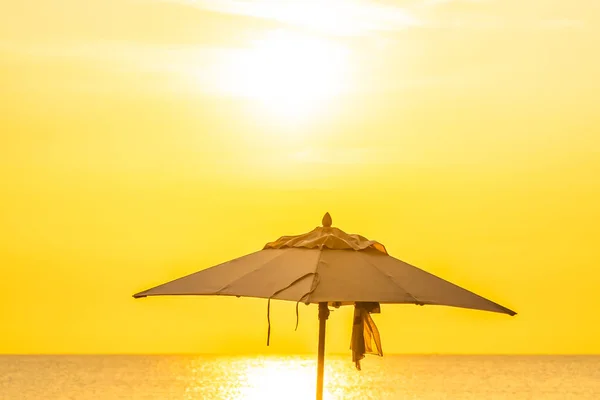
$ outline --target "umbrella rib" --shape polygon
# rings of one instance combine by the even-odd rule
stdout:
[[[301,302],[302,298],[306,297],[306,303],[310,303],[310,298],[317,287],[319,283],[320,279],[318,272],[319,264],[320,264],[323,252],[323,248],[321,247],[319,251],[319,255],[316,262],[315,267],[315,269],[313,275],[313,279],[309,292],[302,296],[300,300]],[[315,284],[316,281],[316,286]]]
[[[249,275],[255,272],[264,267],[276,259],[284,255],[285,253],[286,252],[281,252],[281,253],[272,258],[266,263],[263,264],[252,270],[247,272],[238,278],[230,282],[223,286],[214,293],[217,294],[221,294],[222,291],[228,288],[232,285],[248,276]]]
[[[365,261],[382,275],[384,276],[396,286],[407,294],[414,300],[414,304],[420,305],[424,305],[425,303],[419,300],[413,295],[405,289],[398,284],[391,276],[380,269],[367,258],[361,256]]]
[[[442,278],[408,263],[390,256],[390,257],[407,265],[432,277],[440,280],[459,289],[479,298],[485,301],[493,304],[501,309],[509,315],[513,316],[517,314],[517,313],[501,305],[474,292],[456,284],[448,280]],[[429,304],[435,304],[437,303],[425,302],[421,302],[420,305]],[[469,308],[467,307],[461,307],[464,308]]]

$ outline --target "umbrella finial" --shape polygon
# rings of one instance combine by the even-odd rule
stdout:
[[[332,225],[332,219],[329,213],[327,212],[324,216],[322,220],[322,223],[323,227],[331,227]]]

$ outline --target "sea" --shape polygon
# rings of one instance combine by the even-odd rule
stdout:
[[[316,361],[313,355],[283,356],[137,355],[133,356],[119,355],[52,356],[40,355],[22,356],[0,356],[0,400],[211,400],[215,399],[246,400],[309,400],[315,398]],[[362,371],[357,371],[347,354],[326,357],[324,399],[457,400],[600,400],[600,356],[460,356],[442,355],[368,356],[362,363]]]

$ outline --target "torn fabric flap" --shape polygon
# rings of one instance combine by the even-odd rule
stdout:
[[[355,305],[351,344],[352,355],[352,359],[355,364],[357,369],[361,370],[360,362],[365,356],[365,354],[371,354],[383,356],[381,342],[379,332],[374,322],[370,316],[370,313],[380,313],[380,307],[379,303],[372,302],[366,303],[357,302]]]

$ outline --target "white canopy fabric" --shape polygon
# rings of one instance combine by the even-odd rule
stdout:
[[[325,248],[335,250],[354,250],[359,251],[371,248],[379,251],[385,254],[388,254],[385,248],[382,244],[375,241],[369,240],[362,236],[357,234],[348,234],[341,230],[331,226],[331,218],[327,212],[324,218],[322,227],[318,227],[308,233],[294,236],[284,236],[273,242],[267,243],[263,249],[300,248],[313,249],[318,248],[320,249]]]
[[[515,312],[414,266],[388,255],[383,245],[358,235],[349,235],[339,229],[330,227],[324,218],[324,225],[304,235],[286,236],[266,245],[265,249],[192,274],[136,294],[136,298],[140,297],[164,295],[221,295],[266,298],[308,303],[352,304],[356,302],[403,303],[423,305],[441,305],[505,313],[513,316]]]

